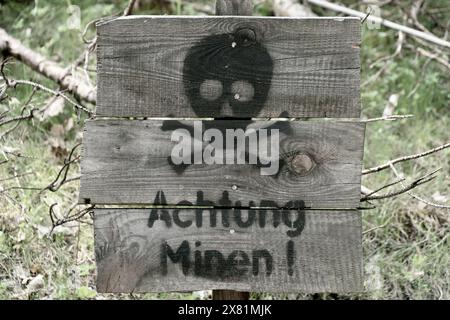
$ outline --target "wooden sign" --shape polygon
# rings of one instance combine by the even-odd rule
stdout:
[[[94,211],[95,243],[98,271],[97,288],[98,292],[148,292],[217,289],[276,292],[347,292],[360,290],[362,285],[361,217],[358,211],[365,125],[356,119],[331,119],[336,118],[358,118],[360,113],[359,72],[360,19],[345,18],[180,17],[136,16],[117,19],[98,25],[98,82],[97,117],[87,122],[84,134],[80,203],[104,205]]]

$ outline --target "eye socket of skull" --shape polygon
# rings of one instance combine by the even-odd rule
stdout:
[[[209,101],[214,101],[218,99],[222,96],[223,92],[223,88],[222,83],[220,80],[210,79],[205,79],[200,85],[199,91],[202,98],[203,98]]]
[[[248,42],[243,46],[238,34],[224,34],[205,37],[198,43],[189,49],[184,61],[183,78],[185,93],[195,114],[200,117],[218,117],[223,116],[223,105],[228,102],[231,106],[233,116],[240,117],[256,117],[260,112],[266,101],[270,87],[272,77],[273,61],[264,46],[258,42]],[[237,93],[239,98],[235,99]]]
[[[252,100],[253,100],[254,94],[255,94],[253,85],[249,82],[244,80],[240,80],[233,82],[231,85],[231,93],[233,97],[233,99],[238,101],[241,102],[248,102]]]

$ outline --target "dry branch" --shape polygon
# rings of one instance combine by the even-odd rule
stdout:
[[[405,119],[413,117],[415,115],[409,114],[405,115],[391,115],[374,118],[365,119],[361,120],[361,122],[368,123],[380,121],[393,121],[401,119]]]
[[[59,218],[54,209],[54,208],[59,204],[55,203],[49,207],[49,215],[51,220],[52,226],[50,233],[51,234],[57,226],[63,225],[63,224],[74,221],[78,221],[86,215],[92,213],[94,208],[95,208],[95,205],[91,205],[83,209],[79,210],[74,213],[72,212],[80,205],[76,204],[70,207],[68,211]]]
[[[359,11],[355,10],[336,4],[330,2],[325,0],[306,0],[310,3],[327,9],[349,15],[358,17],[362,19],[366,18],[369,21],[380,24],[386,27],[401,31],[405,33],[415,37],[420,38],[438,45],[448,48],[450,48],[450,42],[443,39],[439,38],[434,35],[405,26],[376,16],[371,15],[367,16],[367,14]]]
[[[416,49],[415,47],[413,48],[420,54],[431,59],[436,61],[444,66],[449,69],[450,69],[450,63],[445,59],[441,57],[440,57],[438,53],[433,53],[426,50],[420,47]]]
[[[396,181],[380,188],[366,196],[362,197],[360,201],[380,200],[383,199],[390,198],[406,193],[411,190],[436,178],[434,175],[439,169],[415,180],[411,183],[407,185],[403,185],[404,178],[401,177]],[[402,188],[399,190],[380,195],[374,195],[378,192],[386,188],[394,185],[399,183],[402,184]]]
[[[397,163],[401,162],[415,159],[423,157],[428,155],[445,149],[450,147],[450,142],[433,149],[431,149],[421,153],[402,157],[391,160],[382,165],[381,165],[367,169],[364,169],[362,172],[363,175],[381,171],[382,170],[386,169]]]
[[[412,188],[408,190],[403,191],[405,192],[413,198],[427,205],[438,208],[443,209],[450,209],[450,205],[443,205],[434,203],[415,194],[410,191]],[[394,166],[394,164],[391,164],[390,167],[397,178],[401,178],[401,176],[398,172]],[[432,175],[440,169],[439,169],[421,178],[422,179],[428,179],[428,181],[432,180],[430,176]],[[408,187],[401,183],[401,184],[405,189]]]
[[[77,97],[85,101],[95,104],[96,102],[96,92],[95,88],[68,73],[66,68],[61,67],[55,62],[48,59],[36,52],[25,46],[17,39],[9,35],[4,29],[0,28],[0,51],[5,55],[9,55],[21,61],[34,70],[58,84],[62,88],[73,94]]]

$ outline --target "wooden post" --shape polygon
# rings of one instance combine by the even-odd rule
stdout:
[[[216,15],[234,15],[251,16],[253,9],[252,0],[216,0]],[[212,295],[212,300],[249,300],[250,294],[249,292],[244,292],[229,290],[213,290]]]
[[[212,299],[215,300],[249,300],[250,294],[250,292],[244,292],[229,290],[213,290],[212,295]]]

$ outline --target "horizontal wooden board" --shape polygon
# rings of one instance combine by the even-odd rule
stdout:
[[[133,16],[120,18],[98,25],[98,84],[97,115],[124,117],[160,117],[164,116],[185,117],[278,117],[282,114],[291,117],[360,117],[360,20],[356,18],[287,18],[265,17],[207,17]]]
[[[203,121],[203,128],[224,128],[255,127],[278,128],[280,161],[276,175],[262,175],[262,167],[251,164],[199,164],[175,166],[170,163],[171,152],[178,142],[170,140],[174,128],[192,128],[195,121],[126,120],[96,119],[86,123],[83,141],[82,175],[81,180],[80,203],[111,204],[145,204],[237,206],[248,207],[262,206],[293,207],[299,201],[309,208],[355,208],[359,207],[361,168],[365,124],[356,122],[282,121],[277,122],[259,121],[248,124],[244,121]]]
[[[277,221],[273,211],[265,210],[266,225],[260,226],[261,209],[250,212],[243,210],[236,215],[236,210],[227,210],[231,217],[239,217],[225,226],[221,221],[222,212],[217,212],[217,225],[211,226],[210,211],[199,212],[192,209],[171,210],[153,209],[95,209],[95,247],[97,266],[97,292],[146,292],[187,291],[209,289],[230,289],[248,291],[281,292],[348,292],[361,291],[362,285],[361,214],[357,211],[317,211],[291,212],[288,216],[297,228],[290,227],[289,223],[282,222],[275,227],[273,221]],[[149,227],[149,220],[152,215],[160,218]],[[199,213],[203,218],[202,225],[197,227]],[[175,218],[184,223],[181,227],[174,222]],[[255,222],[250,225],[241,225],[242,221]],[[288,231],[299,230],[295,235]],[[282,216],[288,212],[283,210]]]

